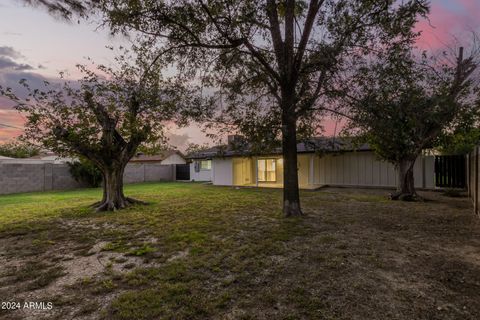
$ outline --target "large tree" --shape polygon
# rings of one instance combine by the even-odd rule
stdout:
[[[393,0],[323,0],[301,1],[290,0],[280,1],[270,0],[262,1],[228,0],[216,1],[186,0],[156,1],[102,0],[97,2],[97,6],[106,16],[105,22],[113,32],[136,33],[162,44],[164,54],[170,55],[171,60],[181,72],[201,70],[201,79],[204,84],[219,89],[217,96],[223,107],[220,118],[248,135],[262,135],[267,131],[270,138],[281,137],[284,162],[284,196],[283,211],[285,216],[301,215],[297,169],[297,135],[299,127],[305,132],[311,132],[317,116],[327,109],[322,101],[333,79],[341,68],[345,57],[361,55],[382,43],[401,40],[412,36],[411,30],[418,14],[426,14],[428,10],[428,0],[397,1]]]
[[[0,89],[0,92],[17,102],[16,108],[26,115],[26,120],[24,138],[43,147],[63,155],[80,155],[93,163],[101,170],[103,177],[103,199],[94,206],[100,211],[121,209],[138,201],[125,196],[123,190],[123,176],[126,165],[135,154],[138,147],[143,143],[155,141],[164,137],[165,123],[185,124],[190,117],[195,117],[201,114],[201,104],[192,91],[187,89],[178,81],[174,82],[161,77],[161,64],[159,59],[153,60],[142,54],[136,55],[124,54],[117,59],[116,68],[99,65],[94,70],[84,65],[77,66],[84,76],[80,81],[65,81],[60,85],[45,84],[45,88],[31,88],[23,81],[28,93],[26,98],[8,89]]]
[[[399,46],[390,46],[367,62],[355,61],[356,69],[352,65],[352,71],[348,77],[351,81],[345,81],[342,95],[349,109],[351,118],[350,129],[367,140],[381,158],[395,165],[397,172],[397,192],[392,195],[392,199],[415,199],[417,195],[415,190],[413,168],[416,160],[425,148],[432,148],[444,130],[454,130],[455,125],[462,124],[461,118],[470,116],[476,110],[479,89],[478,82],[471,77],[479,64],[474,52],[465,59],[463,47],[455,54],[454,59],[449,59],[450,55],[444,52],[440,55],[429,55],[425,52],[418,54],[412,44]]]

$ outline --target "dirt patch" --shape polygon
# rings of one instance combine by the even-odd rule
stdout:
[[[180,259],[182,259],[188,256],[189,252],[188,248],[187,250],[181,251],[173,255],[169,258],[168,257],[167,262],[171,262]]]
[[[129,209],[120,213],[54,220],[45,224],[0,234],[0,296],[19,301],[54,301],[54,310],[0,311],[0,318],[11,319],[258,319],[399,319],[480,319],[480,220],[474,216],[469,199],[446,197],[436,192],[420,192],[427,201],[406,203],[387,201],[389,190],[330,188],[302,193],[302,203],[306,216],[299,219],[285,219],[281,217],[281,191],[272,190],[220,188],[186,184],[165,198],[154,189],[151,206]]]
[[[8,314],[9,318],[31,320],[42,318],[49,319],[57,317],[61,318],[67,314],[77,318],[91,319],[91,315],[80,316],[86,304],[80,303],[83,292],[75,293],[76,287],[85,282],[91,283],[103,279],[106,274],[120,274],[128,272],[132,269],[141,266],[145,263],[142,257],[134,256],[119,252],[112,252],[103,250],[109,242],[105,241],[96,242],[92,247],[79,246],[76,242],[67,241],[58,246],[54,246],[42,252],[38,256],[16,257],[10,254],[8,259],[4,254],[0,253],[0,261],[3,267],[4,273],[0,275],[3,285],[0,291],[0,296],[5,297],[3,301],[12,301],[20,302],[21,308]],[[19,285],[17,276],[25,265],[32,265],[34,269],[38,267],[37,273],[32,275],[33,279],[26,279],[27,283]],[[49,282],[37,289],[30,290],[32,282],[34,283],[38,277],[50,276],[53,268],[62,271]],[[119,294],[115,293],[97,297],[86,305],[96,305],[100,302],[103,306]],[[69,306],[61,310],[57,308],[49,310],[48,303],[57,304],[59,298],[67,298]],[[43,266],[43,261],[49,261],[48,267]],[[87,223],[83,223],[82,228],[88,227]],[[104,229],[93,226],[93,230]],[[38,304],[26,307],[33,302]],[[81,253],[77,255],[79,247]],[[65,302],[60,300],[60,304]]]

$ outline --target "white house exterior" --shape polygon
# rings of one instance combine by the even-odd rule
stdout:
[[[351,150],[350,146],[335,141],[335,146],[330,150],[319,152],[304,145],[297,146],[298,154],[298,168],[299,186],[303,189],[314,189],[324,186],[378,187],[391,188],[396,187],[397,174],[393,165],[387,162],[379,160],[374,153],[367,145],[363,145],[355,150]],[[249,155],[244,152],[232,151],[225,147],[221,149],[217,147],[193,155],[193,161],[190,167],[191,180],[198,181],[211,181],[214,185],[227,186],[266,187],[283,188],[283,159],[279,152],[262,155]],[[421,156],[417,159],[414,169],[415,184],[417,188],[430,189],[435,189],[434,156]],[[201,170],[201,164],[205,161],[211,161],[211,170]],[[321,143],[325,145],[324,138]]]
[[[200,160],[195,160],[190,163],[190,180],[193,181],[197,181],[204,182],[211,181],[213,180],[212,175],[213,171],[213,161],[210,159],[202,159]]]
[[[215,158],[213,161],[213,165],[212,180],[213,184],[218,185],[233,186],[233,178],[234,174],[233,167],[233,159],[223,158]]]

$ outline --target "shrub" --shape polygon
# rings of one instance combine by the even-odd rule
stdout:
[[[90,161],[86,159],[82,159],[67,163],[70,168],[70,172],[74,179],[79,182],[84,183],[91,187],[97,187],[101,185],[102,179],[102,174],[98,167]]]
[[[38,155],[40,150],[36,147],[26,142],[20,141],[18,140],[14,140],[0,145],[0,156],[15,158],[27,158],[32,157]]]

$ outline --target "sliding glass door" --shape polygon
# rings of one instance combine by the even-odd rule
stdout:
[[[277,181],[276,176],[276,159],[258,159],[257,161],[257,165],[258,181],[261,182],[275,182]]]

